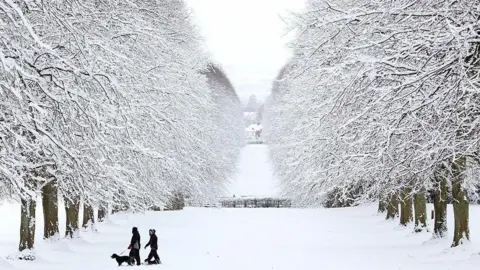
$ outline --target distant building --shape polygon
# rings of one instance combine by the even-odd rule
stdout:
[[[259,137],[260,139],[263,128],[263,126],[259,123],[255,124],[252,124],[245,129],[245,136],[247,140],[259,140]]]

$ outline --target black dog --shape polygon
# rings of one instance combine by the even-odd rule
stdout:
[[[122,264],[122,263],[126,262],[127,264],[131,266],[133,265],[131,260],[129,256],[120,256],[116,254],[114,254],[110,257],[113,259],[116,259],[117,262],[120,267]]]

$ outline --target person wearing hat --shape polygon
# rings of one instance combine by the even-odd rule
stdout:
[[[137,227],[133,227],[132,230],[132,236],[130,246],[129,244],[128,249],[130,249],[130,254],[129,254],[132,264],[135,260],[137,265],[141,265],[140,258],[140,252],[139,254],[140,246],[140,235]]]
[[[145,262],[149,264],[161,264],[161,262],[157,252],[158,248],[158,239],[155,233],[155,231],[154,229],[150,229],[149,232],[150,238],[148,243],[146,244],[145,249],[146,249],[149,245],[151,249],[149,254]],[[152,258],[154,258],[154,261],[151,261]]]

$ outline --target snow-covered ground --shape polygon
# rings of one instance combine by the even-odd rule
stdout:
[[[19,214],[17,205],[0,205],[0,269],[52,270],[101,269],[118,269],[114,260],[109,257],[112,253],[119,253],[125,250],[128,244],[132,226],[138,226],[142,235],[142,244],[146,243],[148,229],[155,228],[159,237],[159,253],[164,265],[140,267],[159,267],[172,270],[265,270],[269,269],[284,270],[340,269],[347,270],[367,269],[371,270],[410,269],[434,270],[447,269],[478,269],[480,262],[478,245],[480,238],[477,230],[480,226],[480,207],[471,206],[471,222],[473,242],[463,247],[453,249],[449,248],[451,237],[444,240],[430,240],[431,233],[413,234],[411,228],[400,227],[396,221],[385,221],[383,215],[376,215],[376,205],[342,209],[238,209],[190,208],[176,212],[149,212],[145,214],[126,215],[122,214],[112,216],[110,221],[98,225],[98,232],[82,233],[81,238],[76,240],[61,240],[51,243],[38,242],[36,246],[38,260],[34,262],[11,261],[3,259],[17,249]],[[41,238],[41,227],[37,227],[37,238]],[[142,260],[147,254],[147,250],[141,249]],[[453,227],[450,208],[449,228]]]
[[[268,151],[268,146],[261,144],[251,144],[245,146],[242,150],[238,167],[238,173],[234,181],[231,185],[229,191],[229,197],[234,195],[238,197],[243,195],[248,196],[274,196],[278,194],[278,183],[273,174],[272,168],[269,160]]]
[[[111,254],[125,251],[131,236],[131,228],[136,225],[141,233],[143,246],[148,240],[147,232],[150,228],[156,229],[159,239],[159,252],[163,265],[142,267],[158,267],[171,270],[294,270],[330,269],[355,270],[363,269],[374,270],[414,269],[431,270],[456,269],[469,270],[478,269],[480,262],[480,237],[477,230],[480,226],[480,206],[471,206],[472,243],[453,249],[449,248],[453,229],[453,213],[450,205],[449,218],[450,237],[439,240],[431,240],[431,233],[412,233],[412,227],[400,227],[397,221],[384,221],[384,215],[376,215],[376,205],[367,205],[353,208],[335,209],[275,209],[189,208],[175,212],[149,212],[142,214],[115,214],[105,222],[97,225],[97,232],[83,231],[78,239],[62,239],[48,242],[42,241],[43,228],[41,204],[37,209],[36,252],[37,260],[33,262],[13,261],[4,258],[16,251],[19,239],[20,207],[14,203],[2,203],[0,207],[0,269],[31,270],[91,270],[118,269],[115,261],[110,258]],[[277,194],[276,182],[268,160],[267,145],[248,145],[243,149],[237,178],[231,187],[230,194],[260,196]],[[65,228],[65,212],[60,210],[60,229],[63,235]],[[147,256],[148,250],[141,249],[142,261]]]

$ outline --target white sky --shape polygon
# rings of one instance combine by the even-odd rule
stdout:
[[[252,94],[256,94],[258,98],[263,100],[270,91],[271,85],[278,72],[289,57],[289,51],[284,47],[287,39],[284,35],[286,31],[280,15],[288,15],[288,11],[300,11],[303,7],[303,0],[186,0],[194,12],[194,18],[205,40],[208,51],[213,56],[214,60],[220,63],[234,86],[241,100],[247,99]]]

